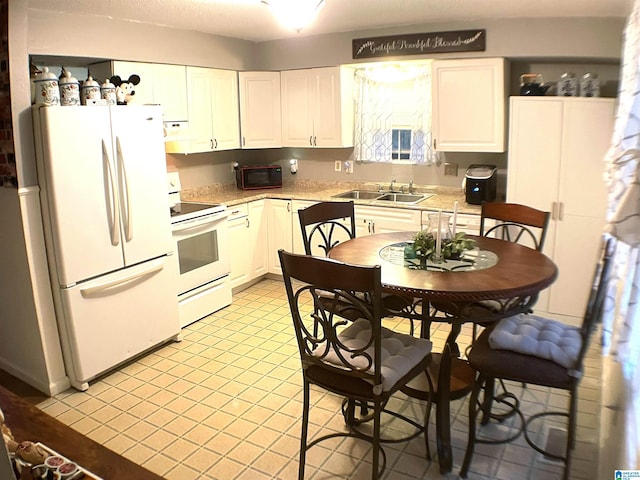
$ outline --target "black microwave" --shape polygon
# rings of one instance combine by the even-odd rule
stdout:
[[[277,188],[282,187],[282,167],[275,165],[269,165],[267,166],[240,166],[236,171],[236,183],[238,188],[245,190],[271,188]]]

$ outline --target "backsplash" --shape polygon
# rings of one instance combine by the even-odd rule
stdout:
[[[498,166],[498,197],[503,198],[506,184],[507,153],[446,153],[444,161],[458,164],[457,175],[452,176],[446,175],[444,165],[424,165],[389,163],[367,163],[353,162],[353,174],[345,173],[344,161],[353,161],[353,149],[304,149],[282,148],[280,149],[248,150],[237,150],[187,155],[167,155],[169,168],[179,170],[183,189],[190,189],[215,185],[235,184],[235,175],[231,166],[234,161],[242,165],[260,165],[277,164],[283,167],[283,180],[284,184],[299,183],[305,181],[345,184],[350,183],[382,183],[386,188],[392,179],[399,185],[413,181],[415,185],[437,185],[445,187],[461,188],[466,169],[471,164],[490,164]],[[289,173],[289,158],[298,158],[298,169],[295,175]],[[342,162],[341,171],[337,172],[334,167],[336,161]]]

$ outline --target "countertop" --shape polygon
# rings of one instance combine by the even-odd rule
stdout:
[[[371,183],[350,183],[342,182],[338,183],[303,181],[284,185],[279,188],[242,191],[234,185],[214,185],[181,191],[181,200],[211,204],[222,203],[230,206],[255,200],[268,198],[294,200],[321,201],[346,201],[333,196],[351,190],[377,190],[377,184]],[[416,204],[398,203],[370,200],[354,200],[355,204],[362,205],[432,211],[436,210],[453,211],[454,202],[458,200],[458,213],[480,214],[481,210],[480,205],[473,205],[466,203],[464,193],[461,188],[434,186],[416,186],[413,192],[433,194],[434,195]]]

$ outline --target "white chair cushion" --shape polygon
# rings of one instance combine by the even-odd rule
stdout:
[[[382,390],[388,391],[405,375],[429,354],[432,348],[432,341],[425,339],[417,338],[410,335],[398,333],[383,327],[381,333],[382,341],[381,358]],[[352,323],[338,335],[340,342],[350,349],[362,348],[371,338],[370,322],[363,319],[358,319]],[[361,369],[367,368],[369,360],[362,356],[351,358],[351,354],[346,350],[342,350],[342,354],[349,363]],[[338,367],[345,367],[335,352],[331,350],[323,360]],[[365,350],[368,355],[373,356],[373,346]],[[373,365],[366,370],[373,375],[374,370]],[[316,354],[320,355],[325,348],[316,349]]]
[[[495,327],[488,338],[490,348],[508,350],[534,356],[552,361],[566,368],[570,368],[574,366],[581,349],[582,339],[579,328],[567,325],[557,321],[529,314],[522,314],[502,319]]]

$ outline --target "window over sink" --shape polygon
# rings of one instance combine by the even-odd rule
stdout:
[[[438,153],[432,148],[431,133],[431,74],[430,65],[423,63],[415,64],[409,62],[405,64],[384,64],[358,69],[355,73],[355,160],[365,162],[393,162],[431,164],[436,162]]]

